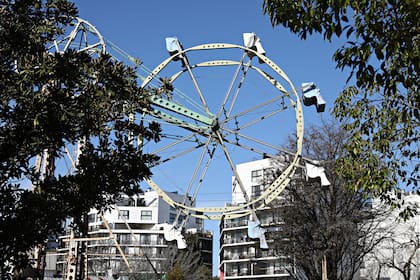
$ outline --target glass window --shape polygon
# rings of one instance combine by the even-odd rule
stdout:
[[[160,245],[166,244],[165,243],[163,235],[159,235],[157,240],[157,244]]]
[[[144,198],[138,198],[136,204],[137,202],[137,207],[142,207],[146,206],[146,204]]]
[[[141,220],[152,220],[152,211],[150,210],[142,210],[141,213]]]
[[[127,197],[123,197],[119,199],[116,203],[117,206],[129,206],[130,204],[130,199]]]
[[[256,196],[260,196],[263,190],[263,189],[262,185],[255,185],[257,186],[252,186],[252,192],[251,196],[256,197]]]
[[[129,210],[120,210],[118,213],[118,219],[122,219],[125,220],[129,219]]]
[[[174,222],[177,215],[178,214],[172,213],[170,213],[169,219],[169,223],[173,223]],[[187,217],[183,214],[180,214],[178,218],[178,223],[180,223]]]
[[[88,217],[88,222],[91,223],[95,222],[96,218],[96,214],[89,214]]]
[[[251,181],[254,182],[261,182],[263,178],[263,171],[262,169],[260,170],[255,170],[251,172]]]
[[[131,239],[131,238],[130,234],[117,234],[117,241],[122,244],[126,244],[130,243]]]
[[[177,214],[173,213],[170,213],[169,219],[169,223],[173,223],[175,220]]]
[[[151,240],[150,235],[146,234],[142,234],[141,236],[140,234],[140,243],[144,245],[151,245]]]

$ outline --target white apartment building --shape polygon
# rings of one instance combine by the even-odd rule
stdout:
[[[279,279],[288,279],[289,277],[287,270],[288,265],[283,258],[275,256],[272,249],[264,250],[259,248],[259,240],[253,240],[248,237],[248,225],[249,216],[229,220],[222,220],[220,224],[220,243],[219,258],[220,262],[219,269],[224,280],[245,279],[262,279],[266,280]],[[237,169],[245,188],[246,193],[250,197],[259,196],[266,186],[268,181],[273,177],[274,172],[272,159],[263,159],[237,165]],[[262,227],[266,229],[268,233],[280,230],[281,226],[281,220],[268,209],[256,212]],[[232,182],[232,205],[240,204],[245,202],[241,189]],[[270,249],[271,240],[267,240]]]
[[[375,239],[381,240],[377,246],[364,258],[364,262],[360,271],[360,280],[372,280],[376,279],[387,280],[420,279],[420,213],[406,221],[397,219],[400,209],[397,208],[389,213],[385,218],[381,220],[379,233]],[[420,206],[420,196],[417,194],[404,193],[405,206],[410,204]],[[390,207],[377,199],[372,200],[372,209],[385,209]]]
[[[378,218],[379,225],[374,243],[379,242],[365,258],[362,265],[354,279],[361,280],[391,280],[420,279],[420,212],[405,222],[397,217],[401,209],[389,210],[389,206],[378,199],[370,200],[372,209],[381,209],[382,214]],[[259,248],[259,240],[255,240],[248,237],[248,223],[250,215],[240,218],[220,221],[220,232],[219,269],[223,280],[250,279],[287,279],[291,276],[286,272],[293,268],[285,259],[275,256],[270,246],[271,240],[267,239],[269,250],[263,250]],[[244,184],[246,193],[250,197],[259,196],[266,186],[265,182],[269,182],[273,175],[272,161],[268,159],[263,159],[237,165],[238,172]],[[267,230],[266,237],[271,233],[281,229],[282,223],[280,217],[272,214],[268,208],[256,212],[262,227]],[[402,193],[405,202],[404,206],[420,207],[420,195],[413,193]],[[241,189],[232,181],[232,204],[237,205],[245,202]],[[283,192],[279,199],[286,199],[287,193]],[[279,162],[274,163],[277,167]]]
[[[176,209],[168,205],[155,191],[148,190],[143,193],[129,197],[125,196],[113,206],[111,210],[102,214],[93,208],[88,214],[88,240],[86,244],[86,256],[85,275],[91,279],[107,279],[114,278],[124,279],[135,272],[137,279],[153,279],[165,271],[171,258],[175,257],[178,249],[175,241],[171,242],[166,241],[164,237],[164,225],[173,223],[178,215]],[[204,262],[211,270],[212,262],[212,233],[204,231],[202,220],[194,217],[189,217],[185,225],[185,229],[199,235],[200,248]],[[66,274],[69,259],[69,235],[59,237],[58,257],[55,270],[62,273],[46,273],[55,275]],[[169,192],[168,194],[174,201],[182,201],[185,196],[174,192]],[[186,216],[180,215],[179,220],[183,220]]]

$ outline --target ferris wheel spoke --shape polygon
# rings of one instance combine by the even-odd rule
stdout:
[[[197,182],[197,178],[200,172],[200,170],[203,166],[203,162],[206,154],[210,152],[209,151],[208,147],[211,142],[211,138],[209,136],[209,138],[203,147],[199,158],[195,166],[195,168],[191,177],[187,188],[184,195],[183,203],[184,205],[187,201],[192,189],[195,182]],[[205,164],[199,179],[198,182],[197,186],[195,187],[194,192],[191,198],[191,202],[192,204],[195,200],[197,195],[201,187],[204,178],[206,173],[207,173],[208,167],[213,157],[213,154],[215,149],[212,150],[214,151],[210,153],[210,155]],[[174,222],[174,226],[177,222],[180,214],[180,211],[178,211],[176,218]],[[186,220],[184,220],[181,226],[181,227],[185,224]]]
[[[235,130],[231,130],[225,129],[227,131],[231,134],[235,135],[236,137],[246,139],[250,141],[261,145],[276,151],[280,150],[279,149],[279,147],[256,138],[246,135],[242,133],[239,133]],[[223,140],[233,145],[248,149],[248,150],[259,153],[262,155],[267,153],[266,151],[262,151],[255,148],[243,144],[238,141],[233,141],[226,139]]]
[[[226,118],[230,118],[229,117],[233,109],[236,102],[241,88],[246,75],[250,66],[251,60],[248,61],[248,62],[244,67],[243,73],[237,87],[231,103],[229,108],[226,114]],[[244,55],[246,55],[245,52]]]
[[[165,151],[178,145],[188,141],[197,135],[197,133],[193,133],[184,137],[179,138],[178,140],[168,144],[158,149],[151,152],[153,154],[160,154],[160,153]],[[196,142],[197,142],[197,140],[193,141]],[[167,140],[169,138],[168,136]],[[172,136],[175,137],[177,136]]]
[[[68,47],[69,48],[76,37],[80,26],[81,26],[81,22],[79,20],[76,24],[75,28],[73,29],[71,33],[68,37],[67,40],[68,40],[63,49],[63,52],[67,51]]]
[[[260,122],[268,119],[284,111],[284,108],[283,108],[276,110],[265,115],[259,117],[253,120],[248,122],[249,123],[244,124],[236,129],[237,130],[239,131],[256,124]]]
[[[193,152],[208,144],[201,142],[197,139],[195,142],[197,142],[197,145],[189,148],[187,148],[169,157],[167,157],[158,161],[156,165],[158,165],[175,159],[186,155]]]
[[[246,56],[246,53],[243,53],[242,57],[236,69],[229,86],[224,99],[219,110],[217,114],[217,118],[220,118],[220,116],[224,111],[226,115],[230,115],[226,111],[225,105],[226,105],[229,99],[234,86],[234,84],[238,77],[240,69],[243,67],[243,62]],[[228,111],[229,113],[233,105],[236,101],[237,95],[239,92],[239,87],[238,87],[232,100],[230,108]],[[243,77],[246,73],[246,71],[243,71]],[[240,80],[243,81],[243,78]]]
[[[66,151],[67,156],[70,161],[73,168],[76,169],[76,159],[74,159],[69,150],[67,146],[63,147],[65,148],[65,153]]]
[[[227,148],[224,142],[224,140],[222,136],[218,130],[216,133],[221,147],[226,158],[232,171],[235,178],[240,188],[246,202],[249,202],[249,197],[247,193],[246,192],[245,186],[242,180],[241,179],[239,174]]]
[[[204,108],[205,112],[210,114],[210,111],[206,101],[199,86],[196,78],[195,77],[191,67],[185,53],[182,55],[182,59],[184,64],[187,69],[187,71],[196,90],[200,100]]]
[[[99,43],[95,44],[91,46],[87,46],[81,49],[82,51],[86,51],[97,48],[98,46],[102,46],[100,45],[102,44]]]
[[[207,150],[209,143],[210,145],[211,139],[210,137],[204,145],[199,158],[195,166],[194,172],[193,173],[191,177],[185,194],[184,199],[185,200],[189,194],[199,172],[200,168],[202,165]]]
[[[87,37],[86,30],[84,29],[81,31],[79,31],[83,34],[80,37],[79,45],[79,49],[82,49],[87,47]],[[83,42],[85,42],[84,46],[83,47]]]
[[[210,166],[212,159],[213,161],[213,156],[216,149],[215,145],[211,151],[207,148],[209,155],[209,157],[204,167],[201,175],[198,181],[197,187],[196,187],[191,199],[192,204],[194,204],[196,201],[197,196],[199,191],[201,188],[204,181],[204,179],[207,173]],[[183,221],[181,225],[181,227],[182,229],[185,225],[187,221],[187,216]],[[188,209],[186,213],[189,214],[190,211]]]
[[[225,143],[227,143],[233,146],[239,147],[243,149],[247,150],[251,152],[259,155],[263,158],[268,156],[268,157],[272,158],[276,157],[273,155],[266,152],[268,151],[263,150],[240,143],[237,141],[232,141],[228,139],[224,139]]]
[[[200,143],[195,146],[189,148],[179,152],[171,156],[167,157],[162,160],[162,159],[158,161],[156,165],[158,165],[175,159],[193,152],[202,147],[206,144],[202,143]]]
[[[199,177],[197,188],[196,188],[192,197],[192,201],[194,202],[202,185],[204,181],[204,177],[205,177],[209,168],[215,152],[216,148],[216,146],[213,146],[212,150],[209,149],[207,145],[206,150],[208,151],[206,151],[209,155],[209,156],[201,174],[200,179]],[[203,150],[204,152],[204,149]]]
[[[283,97],[285,96],[281,95],[276,97],[256,105],[246,110],[240,112],[234,115],[230,116],[224,120],[223,120],[222,124],[224,124],[230,121],[251,113],[268,105],[271,105],[285,98]],[[284,106],[283,101],[282,103],[282,110],[284,110],[288,108],[292,107],[295,105]]]

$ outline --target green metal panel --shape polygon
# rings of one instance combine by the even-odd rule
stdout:
[[[160,98],[160,97],[155,96],[151,99],[153,104],[162,108],[164,108],[173,112],[184,116],[200,122],[208,125],[211,126],[216,123],[215,122],[215,117],[213,116],[208,117],[182,106],[175,103],[167,99]]]

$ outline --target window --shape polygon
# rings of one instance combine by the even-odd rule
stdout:
[[[257,186],[252,186],[252,192],[251,196],[255,197],[260,196],[263,190],[263,186],[261,185],[255,185]]]
[[[134,206],[134,200],[131,198],[128,197],[124,197],[122,198],[116,202],[116,205],[119,206]]]
[[[173,223],[175,220],[177,214],[173,213],[170,213],[169,219],[169,223]],[[178,218],[178,223],[181,223],[186,217],[185,215],[181,214]]]
[[[141,213],[141,220],[152,220],[152,211],[150,210],[142,210]]]
[[[130,234],[117,234],[117,241],[121,244],[129,244],[131,242],[131,238]]]
[[[260,170],[255,170],[251,172],[251,182],[255,182],[260,183],[262,181],[263,177],[263,171],[262,169]]]
[[[157,245],[164,245],[165,243],[163,235],[159,235],[157,239]]]
[[[173,223],[175,220],[177,214],[173,213],[170,213],[169,219],[169,223]]]
[[[142,207],[146,206],[146,202],[145,202],[144,198],[137,198],[136,206],[138,207]]]
[[[151,240],[150,235],[146,234],[142,234],[141,236],[140,234],[140,243],[143,245],[151,245]]]
[[[88,217],[88,222],[91,223],[95,222],[96,218],[96,214],[89,214]]]
[[[120,210],[118,213],[118,219],[126,220],[129,219],[129,210]]]
[[[149,235],[151,236],[151,244],[157,244],[158,236],[157,234],[153,234]]]
[[[246,264],[240,264],[239,266],[238,264],[239,275],[242,276],[247,275],[248,273],[248,265]]]
[[[162,257],[164,254],[163,249],[161,247],[157,247],[156,250],[156,255],[154,256],[158,257]]]

